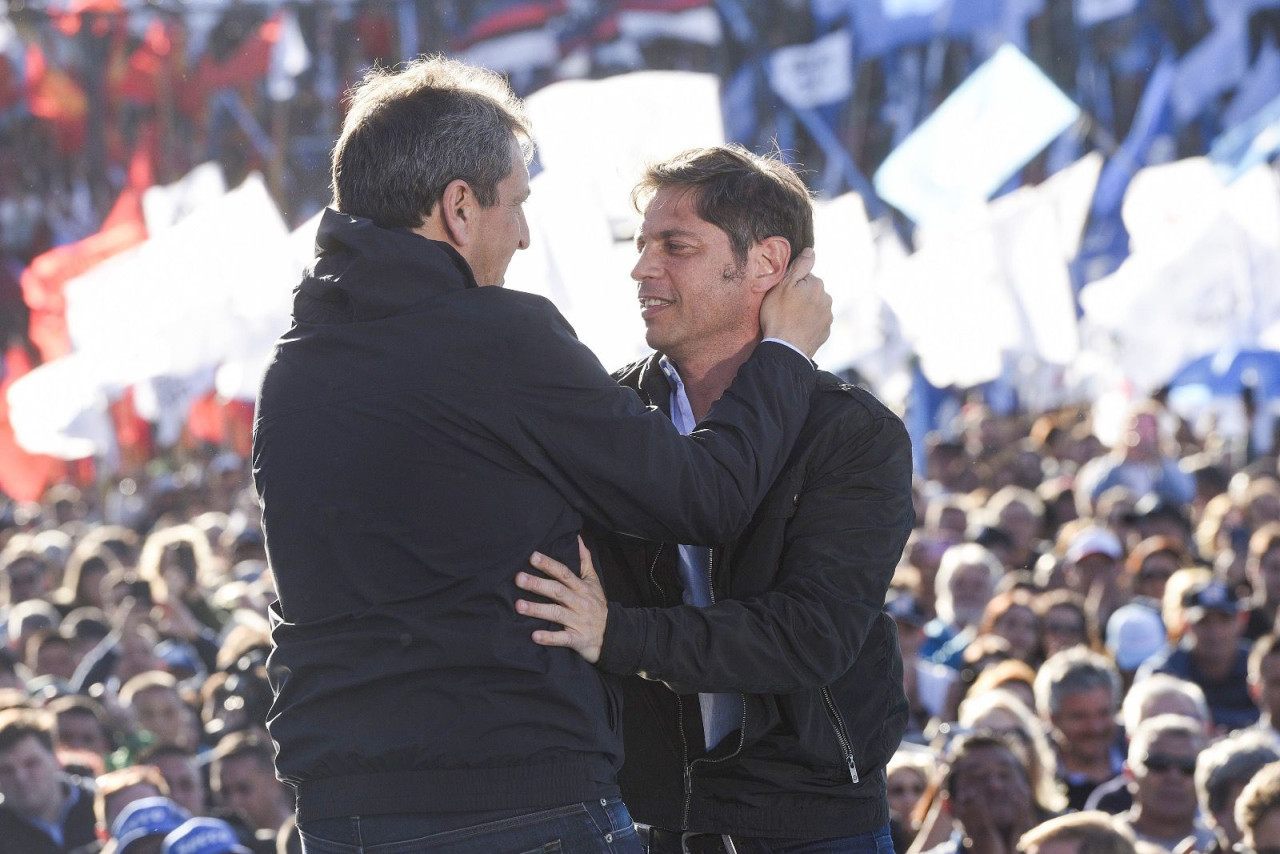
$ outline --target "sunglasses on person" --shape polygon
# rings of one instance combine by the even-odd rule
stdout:
[[[1187,776],[1193,776],[1196,768],[1196,761],[1194,757],[1176,757],[1157,754],[1146,756],[1143,761],[1143,765],[1149,772],[1162,773],[1172,770],[1176,770]]]

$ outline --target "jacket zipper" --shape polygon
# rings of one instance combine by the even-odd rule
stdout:
[[[738,744],[732,753],[717,759],[701,758],[688,761],[688,750],[684,727],[684,697],[678,698],[678,725],[684,762],[684,801],[680,830],[688,831],[693,792],[693,769],[696,764],[715,764],[724,762],[734,758],[740,753],[745,743],[746,719],[747,707],[745,695],[740,694],[742,706],[742,722]]]
[[[828,715],[843,753],[850,775],[852,783],[856,785],[860,783],[860,777],[856,765],[854,753],[841,715],[830,694],[829,687],[824,686],[821,691]]]
[[[688,758],[688,750],[684,727],[684,704],[682,696],[677,698],[678,726],[682,749],[682,758],[684,762],[684,792],[685,796],[681,822],[681,831],[688,831],[692,800],[693,767],[699,764],[714,764],[724,762],[737,756],[745,745],[747,706],[745,694],[738,694],[742,703],[739,742],[733,752],[717,759],[700,758],[690,762]],[[714,586],[711,582],[715,556],[715,549],[709,549],[708,562],[708,588],[712,604],[716,602]]]
[[[655,552],[649,568],[649,580],[654,587],[659,593],[662,601],[666,602],[667,599],[664,588],[659,584],[656,578],[656,568],[664,547],[665,543],[659,543]]]

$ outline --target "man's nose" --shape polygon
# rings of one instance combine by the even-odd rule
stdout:
[[[656,274],[652,253],[647,247],[640,249],[635,265],[634,264],[630,274],[631,278],[638,283],[654,277]]]

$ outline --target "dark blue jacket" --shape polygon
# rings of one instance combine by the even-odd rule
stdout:
[[[1209,680],[1199,669],[1188,647],[1168,645],[1145,662],[1135,678],[1139,680],[1153,673],[1165,673],[1195,683],[1203,690],[1215,726],[1233,731],[1257,723],[1260,713],[1248,690],[1248,661],[1250,645],[1243,641],[1237,651],[1236,659],[1229,675],[1223,680]]]
[[[711,418],[715,431],[682,438],[667,418],[615,383],[552,305],[540,296],[476,285],[466,262],[448,245],[328,210],[318,232],[319,259],[296,293],[293,326],[278,344],[259,397],[253,461],[269,556],[280,598],[273,612],[275,649],[269,663],[276,695],[269,721],[281,777],[298,788],[300,820],[395,812],[537,809],[613,794],[621,753],[617,698],[596,670],[569,649],[537,647],[529,636],[541,623],[515,613],[515,578],[535,549],[576,567],[576,537],[584,519],[646,537],[708,543],[732,538],[749,521],[801,427],[816,373],[806,359],[781,344],[761,344]]]

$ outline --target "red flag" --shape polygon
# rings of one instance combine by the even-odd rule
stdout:
[[[150,423],[137,413],[134,403],[133,387],[126,390],[121,397],[109,404],[109,413],[115,429],[120,456],[122,472],[140,471],[153,456],[154,446]]]
[[[13,345],[4,355],[4,375],[0,387],[0,491],[19,501],[38,501],[48,486],[64,476],[66,470],[63,462],[52,457],[28,453],[18,445],[10,424],[7,394],[12,383],[32,369],[31,358],[21,346]]]
[[[226,420],[222,405],[219,402],[215,391],[211,391],[192,404],[188,412],[187,423],[187,432],[190,438],[221,446],[226,436]]]
[[[255,31],[244,38],[225,60],[220,61],[208,54],[203,57],[198,68],[198,90],[204,98],[210,93],[229,88],[235,88],[256,83],[265,77],[270,67],[273,46],[279,40],[281,29],[281,16],[277,14],[257,27]]]
[[[98,232],[77,242],[54,248],[36,257],[22,273],[21,282],[24,299],[31,313],[29,337],[39,350],[44,362],[69,354],[71,348],[66,325],[64,288],[67,282],[110,257],[143,241],[147,237],[142,208],[142,194],[151,179],[151,170],[145,154],[134,157],[129,174],[129,183],[124,189]],[[139,152],[146,147],[140,142]]]
[[[122,45],[109,72],[109,85],[113,95],[143,104],[155,104],[158,96],[159,78],[168,72],[165,67],[170,63],[171,43],[168,28],[163,21],[155,20],[148,27],[141,42],[125,60],[124,55],[125,49]]]
[[[28,110],[33,116],[50,122],[57,132],[56,138],[64,153],[69,154],[83,148],[88,102],[84,91],[69,74],[59,69],[49,68],[43,52],[37,44],[31,43],[26,47],[26,93]]]

